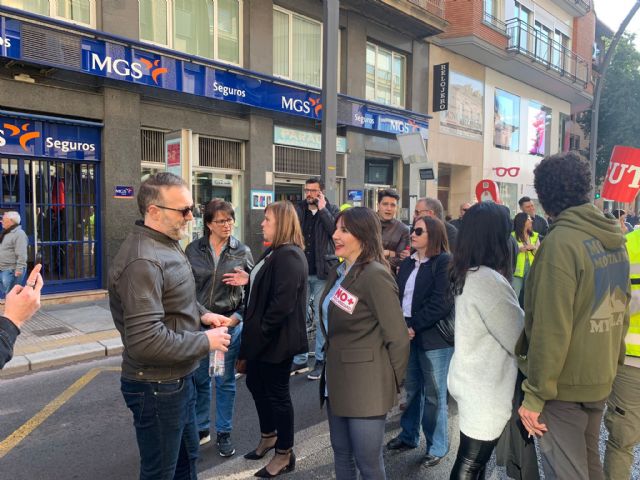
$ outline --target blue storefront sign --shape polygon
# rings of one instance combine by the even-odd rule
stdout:
[[[281,79],[212,62],[208,65],[193,62],[186,58],[179,58],[150,51],[134,44],[126,45],[105,40],[81,37],[81,69],[50,62],[51,66],[71,70],[78,70],[91,75],[206,97],[318,120],[322,119],[321,91],[305,88]],[[339,95],[338,124],[393,134],[421,132],[425,138],[428,127],[428,116],[390,108]],[[0,17],[0,55],[21,60],[21,21]]]
[[[134,197],[134,190],[133,186],[124,186],[118,185],[114,187],[114,198],[124,198],[129,199]]]
[[[20,117],[0,116],[0,155],[19,155],[74,160],[89,160],[96,161],[100,160],[101,144],[100,128],[63,123],[50,122],[33,118]]]

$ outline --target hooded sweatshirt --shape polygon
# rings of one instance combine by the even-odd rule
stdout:
[[[546,401],[593,402],[605,399],[610,394],[618,363],[623,363],[625,350],[624,339],[629,322],[628,305],[630,299],[629,262],[624,244],[625,240],[616,220],[607,219],[592,203],[566,209],[555,219],[539,249],[525,285],[525,328],[516,346],[520,368],[527,378],[522,385],[525,395],[523,406],[532,411],[541,412]]]

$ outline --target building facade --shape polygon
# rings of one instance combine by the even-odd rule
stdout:
[[[449,109],[442,112],[434,111],[430,125],[429,157],[438,164],[438,184],[431,186],[431,194],[436,194],[448,210],[456,215],[459,204],[475,199],[474,189],[477,183],[484,179],[495,181],[499,188],[500,199],[516,213],[518,199],[525,195],[537,199],[533,184],[533,169],[543,156],[577,147],[576,136],[572,136],[575,114],[589,107],[592,100],[591,58],[595,32],[595,17],[590,0],[471,0],[467,2],[448,0],[446,4],[446,18],[449,24],[445,32],[425,40],[430,43],[430,66],[449,63]]]
[[[263,245],[260,226],[264,205],[276,199],[302,200],[304,179],[320,173],[320,142],[322,58],[322,0],[0,0],[0,199],[0,210],[18,209],[30,240],[29,263],[43,262],[47,293],[102,288],[110,262],[135,220],[140,218],[134,197],[144,176],[167,169],[182,176],[190,184],[197,207],[217,196],[231,201],[236,209],[236,234],[258,253]],[[340,5],[338,130],[336,168],[338,204],[346,200],[374,207],[377,189],[390,186],[403,192],[403,218],[408,219],[409,168],[402,162],[396,134],[418,132],[428,137],[429,45],[423,40],[446,30],[444,0],[343,0]],[[202,219],[198,208],[192,237],[201,233]]]

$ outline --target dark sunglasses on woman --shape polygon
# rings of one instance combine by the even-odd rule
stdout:
[[[424,233],[426,233],[426,229],[425,229],[421,227],[416,227],[418,228],[411,227],[410,233],[412,234],[415,233],[415,235],[419,237],[420,236]]]

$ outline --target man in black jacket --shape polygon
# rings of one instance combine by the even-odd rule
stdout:
[[[539,240],[541,241],[546,235],[548,231],[549,227],[548,223],[545,218],[537,214],[535,205],[529,196],[524,196],[518,201],[519,205],[522,212],[527,213],[531,217],[533,222],[532,226],[533,230],[539,234]]]
[[[304,191],[306,198],[296,206],[296,210],[304,236],[305,246],[305,255],[307,259],[309,272],[308,283],[308,300],[312,294],[314,298],[314,311],[316,323],[320,321],[320,306],[318,302],[325,286],[325,281],[333,260],[337,261],[332,236],[335,230],[335,219],[339,211],[337,207],[329,203],[324,196],[324,186],[320,179],[313,177],[306,180]],[[322,350],[324,346],[324,338],[319,332],[319,326],[317,324],[315,347],[315,365],[313,371],[307,376],[311,380],[318,380],[321,375],[324,362],[324,358]],[[308,372],[308,353],[295,356],[292,368],[292,374]]]

